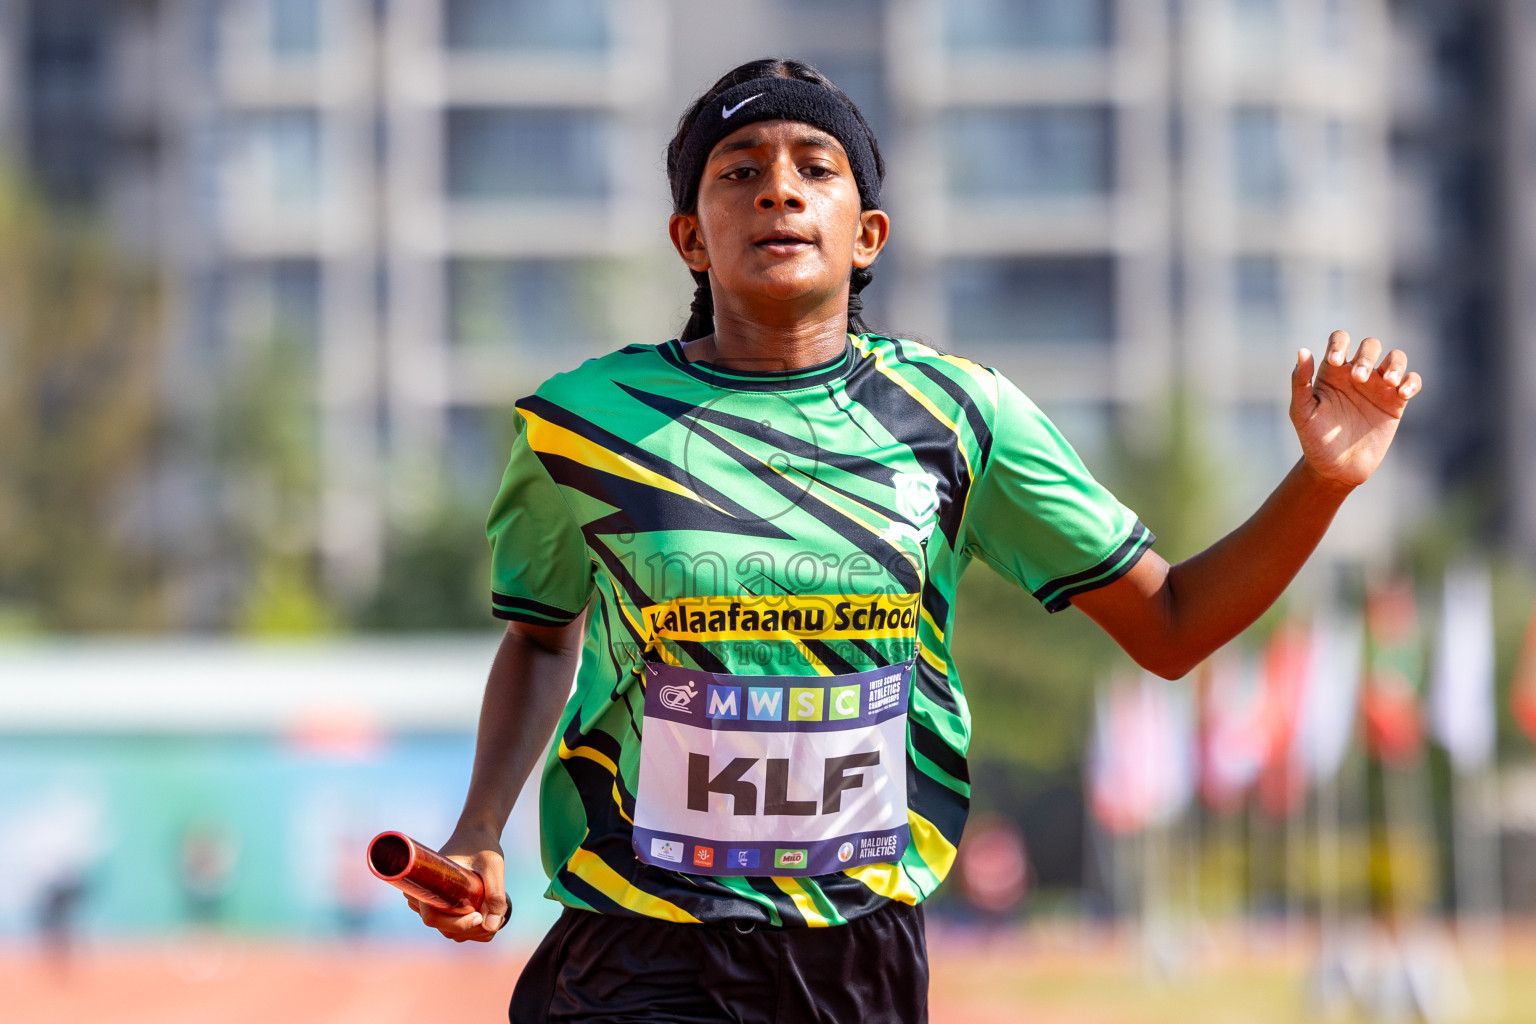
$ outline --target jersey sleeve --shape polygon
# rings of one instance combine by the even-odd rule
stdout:
[[[583,534],[553,478],[529,444],[522,415],[517,416],[518,435],[486,525],[492,553],[492,611],[499,618],[541,625],[563,625],[573,621],[585,606],[594,586],[594,572]]]
[[[1003,375],[993,371],[998,385],[998,400],[989,455],[967,504],[965,519],[966,549],[1000,573],[1016,581],[1053,613],[1067,607],[1075,596],[1112,582],[1128,572],[1156,539],[1140,520],[1089,473],[1077,454],[1039,408]]]

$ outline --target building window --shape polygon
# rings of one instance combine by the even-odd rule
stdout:
[[[885,63],[880,54],[839,53],[821,54],[812,52],[804,58],[828,76],[855,104],[877,138],[885,137],[893,123],[889,107],[888,91],[885,84]]]
[[[787,0],[788,6],[809,10],[832,11],[855,16],[877,16],[884,4],[884,0]],[[818,63],[812,62],[818,68],[823,67]]]
[[[318,199],[321,189],[320,123],[317,111],[307,109],[287,109],[253,114],[247,126],[247,156],[256,179],[273,202],[281,206],[311,205]]]
[[[1352,5],[1343,0],[1323,0],[1322,21],[1323,45],[1333,51],[1345,50],[1351,42],[1352,28]]]
[[[1271,255],[1248,255],[1238,257],[1233,264],[1234,301],[1238,332],[1243,343],[1271,345],[1282,339],[1286,332],[1283,274],[1280,259]]]
[[[1281,6],[1279,0],[1233,0],[1233,20],[1239,47],[1245,55],[1272,57],[1278,53],[1283,43],[1283,26]]]
[[[1113,263],[1110,257],[1073,258],[967,258],[952,261],[947,268],[945,284],[951,337],[957,342],[1106,343],[1114,338]]]
[[[1090,466],[1107,458],[1115,435],[1115,419],[1112,406],[1105,402],[1076,401],[1042,402],[1040,407],[1058,431]]]
[[[1362,287],[1357,274],[1340,265],[1328,265],[1324,273],[1324,313],[1326,320],[1320,327],[1320,331],[1330,333],[1334,330],[1345,329],[1353,322],[1358,305],[1358,296]]]
[[[186,296],[187,324],[192,348],[200,357],[211,360],[223,352],[227,341],[226,314],[229,286],[226,266],[216,265],[193,270],[188,276]]]
[[[477,501],[489,500],[505,467],[511,441],[508,417],[503,413],[475,407],[454,406],[447,413],[446,475],[453,490],[462,496],[474,495]]]
[[[1339,117],[1328,117],[1323,126],[1324,143],[1323,152],[1323,184],[1326,190],[1336,194],[1346,192],[1350,183],[1354,141],[1354,131]]]
[[[312,259],[285,259],[276,261],[270,266],[270,284],[272,331],[277,338],[294,344],[307,351],[317,348],[320,336],[321,318],[321,277],[318,263]]]
[[[1233,115],[1233,147],[1235,190],[1240,202],[1257,205],[1277,205],[1285,199],[1287,187],[1282,120],[1279,111],[1272,108],[1248,107],[1236,110]]]
[[[1238,404],[1230,410],[1229,438],[1233,451],[1241,456],[1236,463],[1241,469],[1239,475],[1249,485],[1262,481],[1267,482],[1282,474],[1293,455],[1287,456],[1288,441],[1291,436],[1284,418],[1284,407],[1272,403],[1246,402]]]
[[[24,62],[25,78],[20,91],[26,102],[26,153],[30,172],[52,200],[88,206],[101,196],[110,148],[108,79],[109,61],[107,20],[99,9],[89,5],[56,2],[29,4],[24,23],[27,38],[23,41],[4,41],[5,48]]]
[[[606,122],[601,113],[587,111],[493,108],[458,108],[447,111],[446,183],[449,195],[458,199],[486,199],[599,198],[606,193],[608,181],[605,150]]]
[[[444,6],[444,43],[451,50],[474,50],[534,49],[592,51],[605,49],[610,43],[608,0],[448,0]]]
[[[459,345],[535,349],[551,346],[600,344],[608,335],[603,267],[591,261],[568,259],[455,259],[448,263],[448,331],[451,342]]]
[[[279,57],[309,57],[319,52],[321,39],[320,15],[318,0],[267,0],[268,32],[271,51]]]
[[[1112,114],[1105,107],[1043,107],[1005,110],[958,110],[946,115],[947,164],[951,194],[959,198],[976,199],[1010,198],[1027,199],[1105,195],[1113,186]]]
[[[1107,47],[1111,40],[1111,0],[948,0],[943,6],[945,39],[950,49],[960,51],[1014,49],[1090,49]]]

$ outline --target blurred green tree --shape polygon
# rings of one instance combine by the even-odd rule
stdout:
[[[964,577],[957,598],[954,652],[973,718],[972,757],[979,762],[998,762],[1030,775],[1068,775],[1078,772],[1087,738],[1096,683],[1116,666],[1130,664],[1115,643],[1084,615],[1072,608],[1051,616],[1031,596],[984,565],[973,565]],[[1152,411],[1158,422],[1153,429],[1121,429],[1113,432],[1103,466],[1089,467],[1158,537],[1156,548],[1170,563],[1186,558],[1215,541],[1224,511],[1220,472],[1205,443],[1201,412],[1187,395],[1175,394],[1163,408]],[[987,806],[986,794],[976,794],[981,805]]]
[[[128,513],[131,488],[151,467],[159,437],[159,341],[163,290],[154,271],[116,254],[97,225],[51,211],[13,175],[0,169],[0,610],[13,627],[65,631],[153,628],[162,621],[159,574],[148,545],[134,542]]]
[[[387,534],[383,572],[374,596],[360,609],[355,621],[360,628],[376,630],[444,630],[495,629],[496,623],[490,612],[490,553],[484,530],[486,510],[463,501],[452,501],[433,509],[420,523],[392,523]]]
[[[232,624],[240,632],[273,637],[333,632],[345,618],[319,585],[318,530],[319,437],[313,359],[306,346],[280,329],[251,347],[228,375],[220,399],[211,454],[222,484],[221,529],[224,544],[241,569],[243,591]]]

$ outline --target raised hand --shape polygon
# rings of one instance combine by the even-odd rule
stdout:
[[[1419,373],[1407,371],[1407,355],[1395,348],[1382,359],[1382,342],[1371,336],[1361,341],[1352,359],[1347,357],[1349,334],[1337,330],[1330,336],[1320,367],[1315,367],[1312,352],[1301,348],[1291,382],[1290,417],[1298,435],[1307,464],[1324,479],[1349,488],[1363,483],[1377,468],[1390,445],[1408,401],[1423,387]]]

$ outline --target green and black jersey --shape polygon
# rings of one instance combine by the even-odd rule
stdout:
[[[540,796],[543,859],[553,897],[570,907],[688,922],[740,919],[790,926],[843,924],[892,900],[915,904],[935,890],[952,865],[968,807],[970,713],[948,649],[956,587],[969,561],[977,556],[1054,610],[1126,573],[1154,540],[1136,517],[1091,477],[1071,447],[1030,400],[996,371],[908,340],[861,334],[830,362],[791,372],[740,372],[687,361],[678,342],[627,347],[552,378],[517,405],[519,434],[487,526],[493,552],[493,605],[502,619],[563,625],[591,607],[577,682],[544,771]],[[911,840],[900,860],[800,878],[687,874],[639,862],[632,847],[647,661],[750,676],[837,675],[909,662],[914,661],[908,712],[906,787]]]

